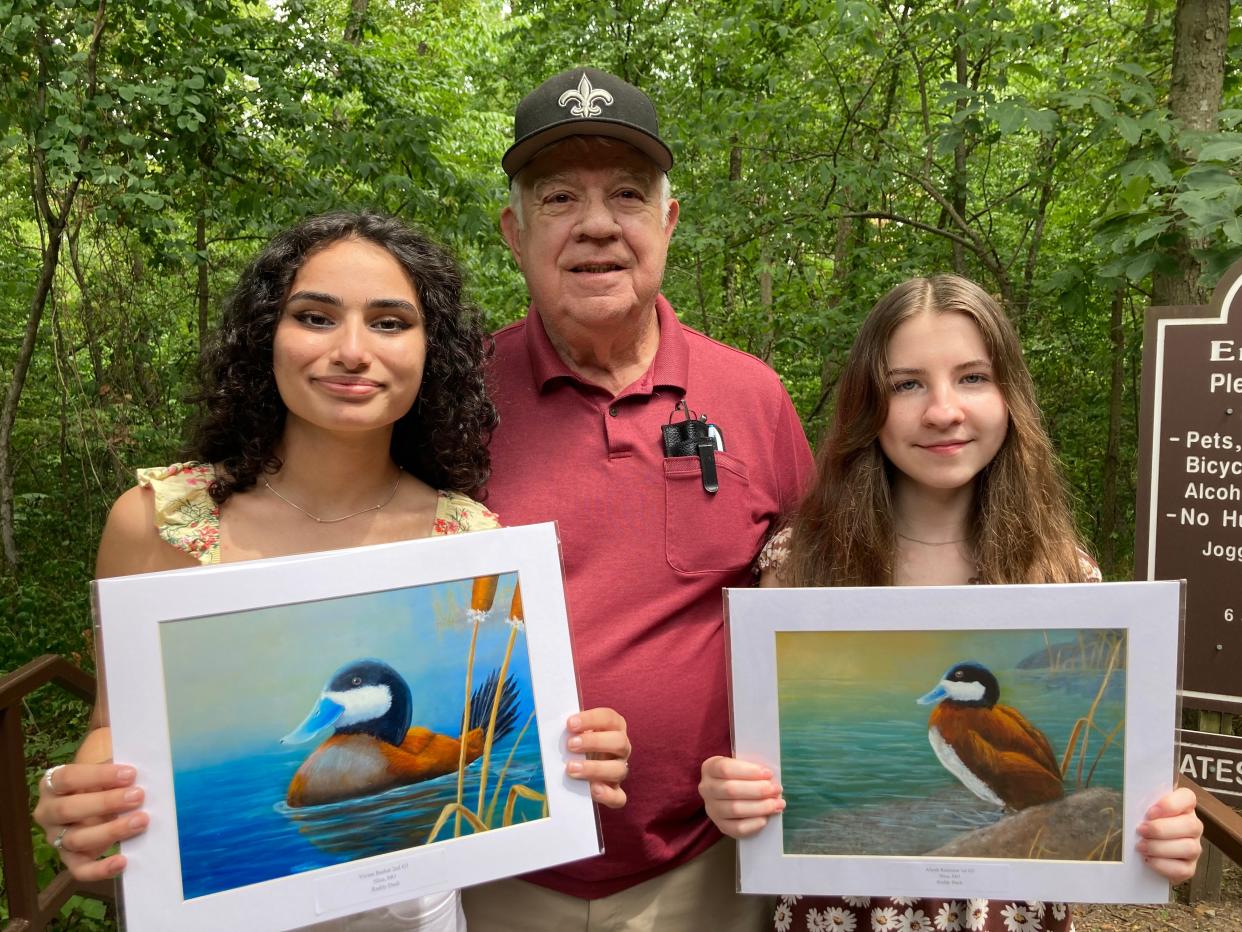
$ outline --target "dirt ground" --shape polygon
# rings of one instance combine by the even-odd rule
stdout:
[[[1199,902],[1190,906],[1186,901],[1187,884],[1176,889],[1176,901],[1164,906],[1146,906],[1080,905],[1075,908],[1075,925],[1077,932],[1242,932],[1242,868],[1227,861],[1224,866],[1221,899],[1210,902]]]

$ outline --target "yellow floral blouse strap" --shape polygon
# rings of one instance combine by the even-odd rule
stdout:
[[[478,502],[460,493],[447,491],[440,491],[433,528],[433,535],[445,535],[497,528],[501,526],[497,515]]]
[[[173,547],[186,553],[205,565],[218,563],[220,555],[220,518],[219,507],[206,491],[215,477],[213,466],[201,463],[179,463],[168,466],[136,470],[139,486],[151,489],[154,494],[154,522],[160,537]]]

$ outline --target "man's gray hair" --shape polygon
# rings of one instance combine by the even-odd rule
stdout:
[[[512,179],[509,188],[509,206],[513,211],[519,232],[525,229],[524,204],[524,195],[529,189],[527,182],[527,172],[524,167]],[[658,207],[663,226],[667,227],[669,221],[671,194],[671,187],[667,173],[661,172],[653,164],[653,173],[659,172],[660,178],[660,187]],[[605,145],[625,145],[627,144],[604,137],[588,137]],[[571,137],[555,145],[562,145],[583,137]]]

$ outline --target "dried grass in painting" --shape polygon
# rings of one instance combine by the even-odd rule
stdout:
[[[481,832],[496,827],[492,821],[496,801],[513,756],[535,715],[532,711],[520,732],[496,781],[492,802],[485,812],[484,805],[490,762],[502,692],[496,690],[485,740],[479,781],[477,809],[473,812],[463,804],[466,743],[469,728],[471,685],[479,625],[492,610],[499,579],[496,575],[476,578],[473,583],[470,613],[472,632],[466,667],[465,688],[466,699],[463,710],[461,741],[461,757],[459,761],[456,800],[444,807],[428,835],[427,842],[434,842],[450,816],[455,816],[454,837],[461,836],[461,824],[463,817],[474,831]],[[505,681],[517,637],[525,622],[519,584],[515,584],[507,619],[511,629],[499,674],[499,682]],[[513,824],[515,802],[518,797],[542,803],[540,817],[547,817],[547,802],[545,794],[520,784],[513,784],[504,810],[501,827]]]

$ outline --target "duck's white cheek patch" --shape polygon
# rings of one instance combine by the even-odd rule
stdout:
[[[392,700],[390,689],[386,686],[376,685],[355,688],[347,691],[325,692],[325,696],[340,705],[344,710],[335,724],[339,727],[369,721],[380,718],[391,708]]]
[[[965,766],[955,751],[943,738],[938,729],[934,727],[928,730],[929,741],[937,757],[945,768],[975,795],[987,802],[1000,807],[1005,805],[1003,800],[980,779]]]
[[[983,699],[985,692],[985,688],[983,684],[976,682],[965,683],[942,680],[941,684],[950,699],[963,702],[976,702]]]

